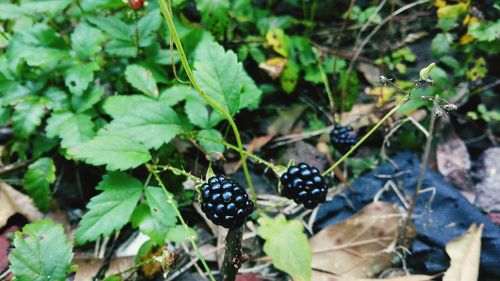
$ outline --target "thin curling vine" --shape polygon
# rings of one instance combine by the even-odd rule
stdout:
[[[236,124],[229,113],[220,105],[216,101],[206,94],[197,82],[192,71],[175,26],[170,10],[170,2],[166,3],[167,0],[158,0],[161,11],[167,23],[171,35],[171,39],[173,40],[176,47],[183,66],[191,84],[207,103],[218,112],[229,122],[235,137],[240,153],[244,175],[248,185],[253,200],[256,201],[257,197],[250,175],[246,159],[246,154],[241,152],[243,150],[243,146],[238,128]]]

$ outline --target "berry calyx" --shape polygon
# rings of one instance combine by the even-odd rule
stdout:
[[[332,144],[340,153],[344,154],[348,152],[359,140],[355,133],[353,132],[353,128],[349,126],[345,126],[335,125],[335,126],[331,133],[331,140]]]
[[[298,204],[303,204],[306,209],[313,209],[319,204],[325,201],[328,187],[324,178],[316,167],[311,167],[304,163],[300,163],[296,166],[292,166],[281,176],[280,180],[282,184],[281,192],[283,196],[293,200]]]
[[[128,0],[128,3],[129,7],[135,10],[137,10],[141,9],[144,5],[145,0]]]
[[[227,228],[237,228],[242,226],[245,222],[247,218],[254,210],[254,203],[249,197],[244,188],[239,185],[236,181],[228,179],[223,176],[215,176],[217,177],[212,177],[205,183],[201,186],[201,206],[202,210],[211,221],[215,224]]]

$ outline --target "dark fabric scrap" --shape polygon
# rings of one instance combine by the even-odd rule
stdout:
[[[421,194],[416,205],[413,221],[417,229],[418,235],[412,246],[412,255],[408,258],[409,266],[419,273],[436,273],[445,271],[449,265],[449,258],[444,250],[447,242],[465,233],[471,224],[484,224],[480,268],[480,281],[500,280],[500,228],[491,222],[487,217],[471,204],[452,186],[448,183],[437,173],[427,169],[422,189],[435,187],[434,199],[431,192]],[[371,202],[376,194],[388,180],[401,183],[406,193],[412,195],[416,187],[420,162],[419,156],[405,152],[398,155],[393,159],[399,169],[389,163],[383,165],[357,179],[351,184],[353,191],[345,190],[342,196],[338,196],[333,200],[322,204],[318,212],[314,227],[318,230],[346,219]],[[380,197],[381,201],[390,202],[402,205],[394,190],[390,189]]]

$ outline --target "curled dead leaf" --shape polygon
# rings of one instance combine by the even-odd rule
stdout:
[[[28,220],[32,221],[37,220],[42,218],[42,214],[34,205],[30,197],[18,191],[11,186],[3,182],[0,182],[0,228],[4,226],[8,219],[13,215],[17,213],[24,215]]]
[[[391,204],[383,202],[375,202],[368,205],[356,214],[344,221],[326,228],[321,231],[314,236],[309,241],[313,252],[312,265],[313,269],[330,273],[337,276],[363,278],[368,277],[372,277],[391,266],[392,260],[395,254],[395,248],[398,232],[398,226],[402,215],[400,211]],[[408,231],[414,235],[414,231]]]
[[[466,233],[459,237],[447,243],[446,250],[451,259],[450,266],[443,276],[443,281],[463,281],[478,280],[481,248],[481,239],[483,228],[482,223],[479,227],[473,223]]]
[[[280,77],[286,65],[287,61],[287,59],[279,57],[274,57],[276,58],[271,58],[259,64],[259,68],[265,70],[272,79],[276,79]]]
[[[465,144],[459,137],[454,134],[450,134],[445,140],[445,141],[438,144],[436,154],[438,170],[445,178],[453,184],[462,189],[468,190],[472,189],[472,183],[467,172],[470,169],[471,165],[470,157]]]

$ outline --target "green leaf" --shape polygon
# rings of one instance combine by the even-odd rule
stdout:
[[[63,148],[69,148],[90,141],[95,136],[94,125],[90,116],[83,114],[75,114],[68,112],[54,112],[47,121],[47,126],[46,128],[47,136],[52,137],[59,137],[62,139],[61,146]]]
[[[146,96],[140,95],[131,95],[127,96],[121,95],[113,96],[106,99],[103,105],[103,108],[106,113],[110,115],[115,119],[124,116],[128,115],[134,109],[144,103],[149,103],[154,100]]]
[[[296,63],[292,60],[289,60],[286,65],[280,78],[281,85],[283,90],[288,94],[293,92],[298,82],[298,78],[300,70]]]
[[[100,101],[101,98],[104,94],[104,88],[103,88],[99,86],[94,86],[89,88],[81,95],[72,95],[71,100],[72,106],[75,112],[80,113],[84,112],[87,110],[92,108],[96,103]]]
[[[277,268],[289,274],[294,280],[301,281],[310,281],[312,274],[311,264],[312,256],[311,250],[308,241],[307,237],[303,232],[303,227],[300,221],[297,220],[287,221],[283,215],[279,215],[273,219],[266,216],[262,217],[258,220],[260,226],[257,234],[266,240],[263,249],[266,254],[272,258],[273,265]]]
[[[68,69],[65,74],[65,85],[69,88],[70,92],[76,95],[80,95],[88,88],[89,84],[93,81],[94,75],[94,71],[99,70],[100,66],[95,62],[92,62],[87,64],[77,64]]]
[[[176,203],[168,199],[165,193],[161,188],[153,187],[147,187],[145,193],[147,204],[142,204],[137,207],[132,217],[132,223],[134,227],[138,226],[143,233],[147,235],[157,244],[163,244],[170,229],[175,226],[177,222],[176,211]],[[170,193],[169,197],[173,197]]]
[[[66,280],[66,273],[68,270],[73,256],[72,251],[72,246],[68,241],[64,232],[62,225],[56,224],[48,220],[41,220],[36,222],[26,225],[21,232],[16,232],[14,240],[14,249],[9,256],[10,268],[17,281],[59,281]]]
[[[262,90],[258,88],[256,84],[250,76],[246,72],[242,72],[242,78],[243,88],[240,100],[240,109],[245,108],[253,109],[257,109],[262,95]]]
[[[131,42],[120,40],[111,40],[106,46],[105,51],[109,54],[115,56],[124,57],[128,58],[137,56],[137,48]]]
[[[151,100],[134,104],[134,109],[124,115],[115,116],[115,119],[104,128],[110,132],[124,136],[132,140],[142,143],[147,148],[159,148],[162,144],[167,143],[179,133],[181,132],[180,121],[174,110],[158,101]],[[108,99],[105,103],[105,108],[110,107],[116,107],[113,105],[107,105],[117,99]],[[127,95],[127,98],[132,97]],[[123,98],[118,101],[123,101]]]
[[[196,239],[196,232],[195,230],[191,228],[187,228],[187,231],[185,226],[181,225],[177,225],[171,228],[170,228],[167,234],[166,239],[171,242],[177,243],[181,243],[191,239],[191,238]]]
[[[39,209],[44,212],[47,212],[50,206],[51,194],[50,186],[55,180],[55,167],[53,162],[51,158],[41,158],[29,166],[27,171],[24,176],[24,188],[33,200]]]
[[[1,11],[0,15],[0,19],[4,20],[13,19],[26,15],[26,11],[22,8],[16,5],[12,4],[4,3],[0,3],[0,11]]]
[[[142,185],[140,181],[127,174],[120,172],[115,172],[104,176],[103,180],[99,184],[96,189],[104,192],[92,198],[87,207],[89,210],[83,217],[75,234],[75,237],[78,244],[82,244],[88,241],[94,241],[100,236],[108,236],[128,223],[130,217],[142,194]]]
[[[225,52],[223,47],[217,43],[204,41],[197,49],[196,55],[195,70],[194,74],[202,89],[204,89],[207,95],[213,99],[227,110],[229,114],[234,115],[239,109],[240,97],[242,90],[242,79],[243,68],[240,62],[238,63],[236,54],[231,51]]]
[[[151,160],[151,156],[148,150],[141,144],[124,136],[108,134],[103,134],[97,136],[90,141],[71,148],[69,150],[69,154],[77,159],[81,159],[88,164],[97,166],[105,164],[107,169],[112,171],[117,170],[124,170],[134,168]]]
[[[216,36],[222,36],[226,27],[229,22],[229,15],[230,1],[226,0],[196,0],[197,9],[201,12],[201,19],[203,24],[210,32]]]
[[[496,40],[500,39],[500,19],[495,22],[481,23],[477,23],[470,26],[468,32],[475,38],[480,41],[483,41],[492,42]]]
[[[202,128],[211,128],[212,121],[211,123],[209,113],[206,104],[202,102],[195,98],[188,98],[185,105],[185,111],[191,123],[198,126]]]
[[[128,42],[132,42],[133,36],[132,37],[134,28],[128,25],[117,17],[112,16],[108,17],[98,16],[99,17],[93,16],[88,16],[87,18],[91,23],[95,25],[100,29],[104,31],[108,36],[112,38],[117,39]]]
[[[440,58],[444,56],[449,54],[451,48],[450,44],[451,42],[449,34],[445,33],[439,33],[432,41],[431,47],[432,55],[436,58]]]
[[[139,31],[140,39],[145,38],[149,36],[154,32],[156,32],[159,28],[161,24],[162,20],[161,15],[159,9],[155,9],[144,16],[139,20],[137,24]]]
[[[56,14],[60,12],[66,8],[69,4],[73,3],[73,0],[38,0],[36,1],[25,2],[20,6],[24,9],[30,12],[31,15],[36,15],[40,13],[45,13]]]
[[[42,117],[45,115],[45,106],[41,103],[40,99],[26,99],[15,105],[15,109],[14,113],[12,117],[13,123],[13,129],[15,134],[23,138],[28,138],[36,129],[40,125]]]
[[[137,65],[128,65],[125,72],[126,79],[131,85],[145,94],[153,97],[157,97],[159,95],[157,86],[152,74],[149,70],[141,66]]]
[[[71,35],[72,47],[76,54],[79,59],[84,60],[97,54],[102,48],[101,44],[104,39],[104,37],[101,31],[97,29],[90,26],[84,22],[80,22],[75,29]]]
[[[192,87],[185,85],[177,85],[170,87],[162,91],[159,98],[160,102],[169,106],[173,106],[180,102],[184,100],[188,97],[193,95],[197,95],[197,94],[193,87]]]
[[[223,138],[222,134],[218,131],[213,129],[206,129],[200,131],[197,136],[197,140],[206,152],[209,159],[214,159],[222,154],[224,151],[225,146],[215,140],[222,140]]]

